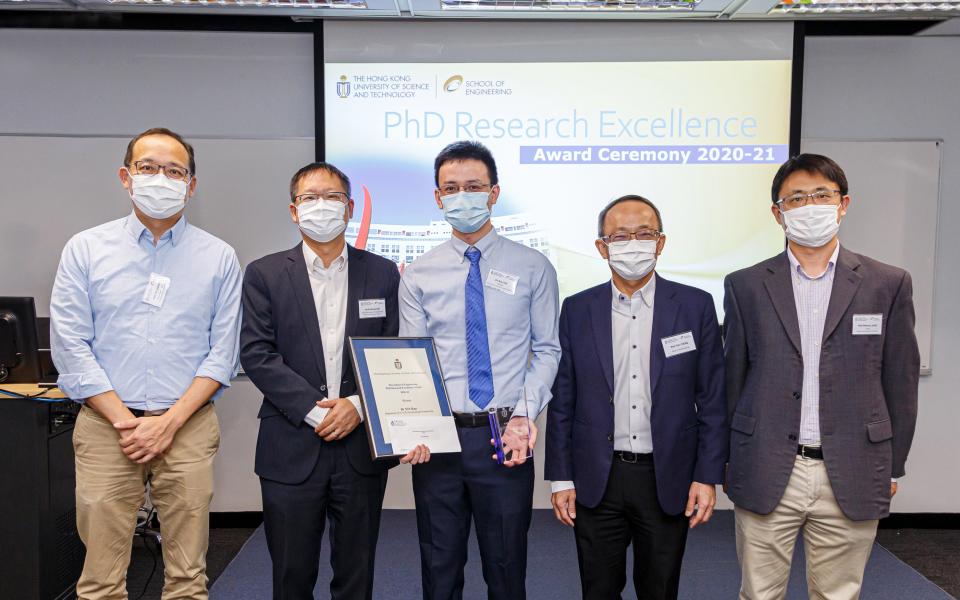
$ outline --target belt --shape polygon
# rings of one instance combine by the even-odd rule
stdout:
[[[467,413],[453,412],[454,419],[457,426],[463,428],[473,428],[489,426],[489,417],[490,411]],[[502,425],[508,421],[513,412],[512,408],[503,407],[495,409],[498,420]]]
[[[131,408],[129,409],[134,416],[138,418],[145,417],[150,417],[161,416],[169,410],[169,406],[168,408],[152,410],[135,409]],[[206,406],[210,402],[206,402],[196,410],[198,411]]]
[[[823,456],[822,447],[818,446],[798,445],[797,450],[797,455],[806,458],[818,460],[823,460]]]
[[[631,464],[653,462],[653,457],[652,453],[635,453],[627,451],[615,451],[613,455],[622,462]]]

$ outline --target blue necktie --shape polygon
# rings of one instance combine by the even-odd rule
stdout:
[[[483,286],[479,269],[480,251],[475,248],[469,248],[464,255],[470,262],[470,268],[465,286],[465,314],[466,328],[467,370],[469,386],[469,400],[482,409],[486,408],[494,396],[494,390],[488,340]]]

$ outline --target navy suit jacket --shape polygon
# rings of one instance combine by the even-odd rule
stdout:
[[[299,484],[306,480],[314,468],[322,448],[326,444],[303,419],[318,401],[328,395],[320,326],[301,244],[292,249],[266,256],[248,265],[243,282],[243,318],[240,343],[240,358],[244,371],[265,396],[259,412],[260,424],[254,470],[262,478],[288,484]],[[396,264],[379,256],[348,246],[348,282],[345,336],[398,336],[399,318],[397,294],[400,276]],[[361,424],[342,440],[331,442],[345,444],[351,466],[360,473],[373,474],[394,465],[393,461],[372,461],[365,426]],[[349,347],[345,339],[339,397],[355,394],[357,389]],[[383,318],[359,318],[359,301],[363,299],[385,299],[386,310]]]
[[[726,421],[724,363],[720,331],[712,297],[704,291],[666,280],[657,276],[650,352],[651,424],[658,499],[664,512],[675,515],[684,511],[692,481],[711,484],[722,483],[727,458],[729,434]],[[561,310],[559,332],[562,354],[549,408],[546,438],[545,479],[555,481],[574,481],[578,503],[594,508],[604,495],[614,455],[614,385],[612,331],[612,286],[609,281],[565,299]],[[661,339],[689,331],[693,334],[696,350],[666,358]]]

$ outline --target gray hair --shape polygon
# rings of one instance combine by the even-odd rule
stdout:
[[[604,234],[603,229],[606,216],[609,211],[618,204],[629,201],[634,201],[643,203],[650,207],[654,212],[657,219],[658,229],[662,234],[663,230],[662,219],[659,209],[649,200],[641,196],[633,194],[628,194],[615,199],[608,203],[601,211],[598,217],[597,235],[600,239]]]

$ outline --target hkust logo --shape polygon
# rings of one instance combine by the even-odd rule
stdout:
[[[448,93],[455,92],[463,86],[464,80],[463,75],[453,75],[446,80],[443,85],[443,90]]]
[[[396,358],[394,362],[394,365],[397,370],[402,370],[402,364],[398,357]]]
[[[337,95],[341,98],[346,98],[350,96],[351,90],[351,84],[346,75],[341,75],[340,79],[337,83],[336,87]]]

